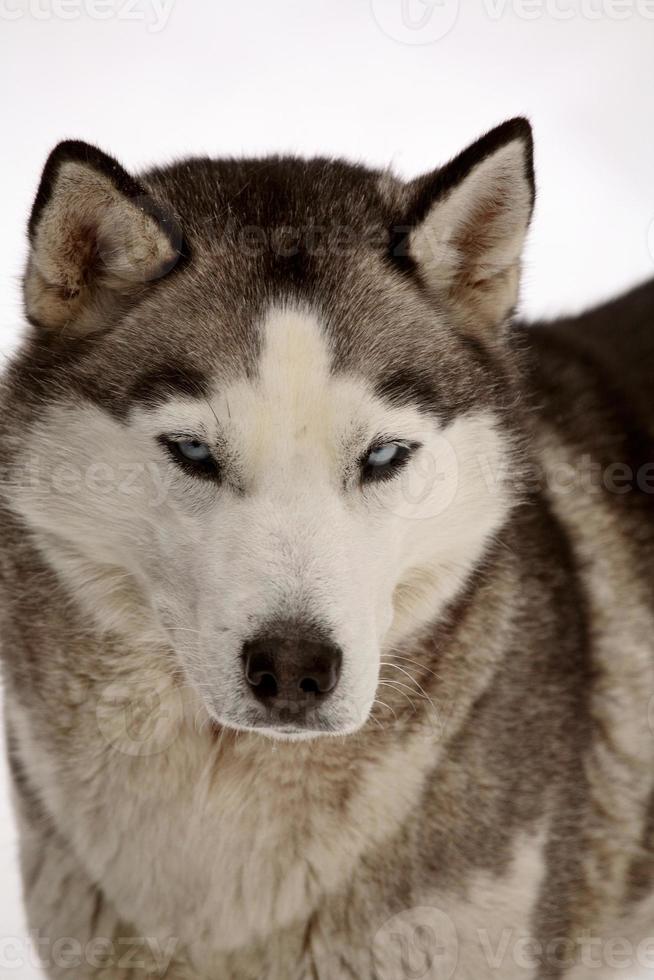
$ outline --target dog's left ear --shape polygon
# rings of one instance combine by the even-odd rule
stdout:
[[[515,118],[489,132],[444,167],[413,182],[409,187],[408,238],[404,236],[406,261],[415,269],[428,290],[451,307],[467,328],[490,338],[489,331],[503,324],[516,303],[519,279],[520,257],[534,202],[533,146],[531,128],[526,118]]]

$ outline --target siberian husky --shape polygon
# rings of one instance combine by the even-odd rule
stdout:
[[[531,129],[515,118],[482,137],[450,163],[413,181],[332,159],[189,159],[133,177],[104,152],[81,142],[60,143],[47,162],[29,224],[30,253],[23,285],[29,332],[4,378],[0,424],[0,612],[8,742],[20,836],[25,901],[34,945],[50,978],[127,980],[463,980],[626,976],[654,962],[654,621],[654,407],[654,284],[573,321],[524,327],[514,322],[521,254],[534,202]]]

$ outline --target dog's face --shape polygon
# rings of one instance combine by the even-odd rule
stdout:
[[[510,381],[500,329],[515,300],[519,256],[533,201],[529,128],[519,120],[492,132],[446,168],[409,185],[364,169],[327,161],[267,160],[238,163],[193,161],[148,174],[137,184],[111,159],[83,144],[62,144],[49,160],[30,224],[31,252],[26,279],[27,310],[35,331],[8,379],[9,421],[3,447],[13,505],[33,530],[43,552],[101,628],[167,645],[179,670],[217,724],[290,738],[353,732],[366,722],[374,703],[384,652],[435,620],[472,573],[510,509]]]

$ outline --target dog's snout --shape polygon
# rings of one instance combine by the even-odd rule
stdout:
[[[243,659],[246,680],[256,698],[263,703],[271,706],[282,703],[306,703],[321,700],[336,688],[340,676],[342,661],[342,651],[337,645],[326,639],[304,634],[260,636],[246,643],[243,649]]]

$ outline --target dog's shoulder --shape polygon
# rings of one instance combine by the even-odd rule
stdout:
[[[650,442],[654,439],[654,408],[651,397],[652,373],[654,366],[654,278],[615,299],[580,314],[553,321],[520,326],[515,335],[528,351],[529,384],[544,415],[563,425],[580,426],[582,409],[588,410],[587,422],[592,425],[594,420],[613,418],[616,428],[622,427],[622,436],[648,435]]]

